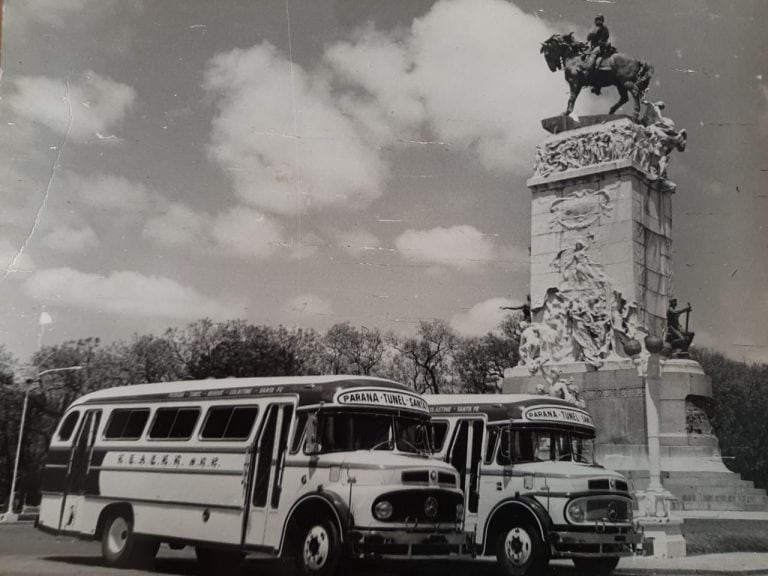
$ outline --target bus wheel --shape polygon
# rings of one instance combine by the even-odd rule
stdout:
[[[513,524],[499,532],[496,542],[496,555],[498,561],[508,575],[514,576],[537,575],[542,573],[548,562],[548,556],[541,538],[538,532],[532,525],[522,524]]]
[[[202,574],[237,573],[240,568],[245,555],[238,550],[225,550],[200,547],[196,547],[195,550]]]
[[[102,532],[102,555],[106,563],[111,566],[122,567],[131,567],[142,566],[150,564],[156,555],[160,543],[156,541],[137,539],[133,531],[133,522],[131,516],[123,512],[117,512],[108,518]]]
[[[591,576],[609,576],[615,569],[619,562],[619,557],[604,557],[600,558],[572,558],[573,562],[576,568],[583,574]]]
[[[296,558],[298,574],[302,576],[329,576],[335,573],[340,561],[342,552],[338,531],[334,523],[328,520],[305,524],[304,529],[300,531],[299,549]]]

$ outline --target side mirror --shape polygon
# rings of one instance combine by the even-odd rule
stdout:
[[[321,447],[318,441],[317,435],[318,433],[318,420],[317,413],[313,413],[308,416],[306,428],[305,450],[307,454],[312,455],[318,454],[321,450]]]

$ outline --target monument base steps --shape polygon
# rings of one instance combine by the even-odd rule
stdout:
[[[673,471],[663,473],[663,486],[677,498],[669,504],[672,510],[695,511],[768,511],[768,495],[764,489],[755,488],[753,482],[742,479],[739,474],[731,472]],[[636,490],[644,490],[648,484],[648,471],[621,471],[631,479]]]

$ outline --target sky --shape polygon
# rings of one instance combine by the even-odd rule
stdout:
[[[568,90],[561,73],[550,73],[538,48],[552,33],[573,31],[583,39],[596,12],[603,12],[616,48],[655,65],[649,98],[667,102],[666,112],[689,134],[687,151],[674,157],[668,175],[679,186],[673,200],[674,286],[680,304],[691,302],[695,343],[718,349],[735,358],[768,361],[768,228],[768,88],[766,74],[768,3],[759,0],[591,1],[553,0],[279,0],[242,1],[6,0],[3,20],[0,129],[0,343],[24,360],[42,345],[95,335],[107,342],[184,325],[203,317],[325,329],[337,321],[411,334],[420,320],[445,319],[464,335],[482,335],[503,319],[500,306],[523,302],[529,283],[530,193],[524,182],[531,176],[536,145],[546,137],[539,120],[563,112]],[[601,97],[583,93],[575,114],[604,113],[618,96],[608,88]]]

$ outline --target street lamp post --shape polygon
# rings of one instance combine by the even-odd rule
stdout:
[[[9,522],[14,522],[18,520],[18,515],[14,513],[13,507],[21,450],[29,395],[33,387],[27,386],[24,396],[22,410],[17,446],[16,454],[7,509],[5,514],[0,514],[0,523]],[[69,367],[48,369],[37,373],[35,377],[31,381],[40,383],[41,376],[55,372],[80,370],[84,366],[71,366]]]

